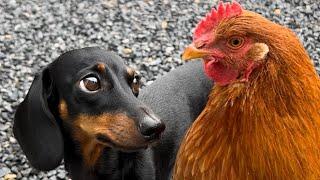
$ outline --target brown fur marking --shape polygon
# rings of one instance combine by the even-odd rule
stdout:
[[[136,83],[138,84],[133,84],[131,87],[133,92],[136,93],[138,93],[140,88],[140,83]]]
[[[65,100],[61,99],[59,104],[58,109],[60,114],[60,118],[63,120],[67,120],[69,115],[68,114],[68,108],[66,103]]]
[[[85,164],[90,167],[94,166],[102,151],[105,146],[117,147],[118,148],[128,150],[140,148],[146,146],[146,143],[137,128],[134,121],[125,115],[120,113],[116,114],[105,113],[103,114],[94,116],[88,115],[80,115],[75,119],[74,123],[74,127],[73,135],[76,140],[80,143],[81,151],[84,158]],[[98,141],[96,138],[97,134],[102,134],[110,140],[111,144],[106,143]]]
[[[138,83],[133,83],[131,86],[132,90],[134,93],[138,93],[141,85],[138,81]],[[137,73],[133,68],[129,67],[127,67],[127,70],[128,76],[133,78]]]
[[[98,63],[97,66],[97,70],[101,73],[105,73],[106,70],[104,69],[106,68],[104,63]]]

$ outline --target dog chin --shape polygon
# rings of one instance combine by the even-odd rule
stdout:
[[[160,135],[159,138],[153,138],[149,140],[143,140],[139,143],[133,144],[135,145],[129,144],[124,144],[113,141],[106,136],[102,135],[103,134],[98,134],[96,137],[97,142],[102,145],[108,147],[124,152],[134,152],[152,147],[159,143],[160,139]]]
[[[132,146],[120,145],[111,145],[110,147],[120,151],[129,153],[134,152],[135,152],[149,148],[149,144],[145,144],[143,145]]]

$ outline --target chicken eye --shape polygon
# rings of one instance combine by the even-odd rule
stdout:
[[[227,42],[229,48],[234,49],[238,49],[242,47],[244,43],[244,39],[241,37],[232,37],[228,40],[228,44]]]
[[[89,93],[94,93],[98,91],[101,87],[100,82],[95,76],[88,76],[84,78],[80,81],[79,86],[82,91]]]

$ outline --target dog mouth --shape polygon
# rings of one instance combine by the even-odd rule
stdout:
[[[146,141],[146,142],[151,143],[155,142],[160,140],[161,136],[161,133],[157,134],[157,133],[147,136],[143,135],[145,136],[143,136]]]
[[[121,142],[121,143],[114,140],[103,134],[100,133],[95,136],[95,137],[98,142],[99,143],[105,146],[106,146],[119,150],[123,152],[132,152],[144,149],[146,149],[153,146],[158,143],[160,139],[160,135],[144,136],[143,137],[145,138],[137,138],[137,141],[134,143],[129,143],[133,140],[128,139],[127,142],[128,143]]]

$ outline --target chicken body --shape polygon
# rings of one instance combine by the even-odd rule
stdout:
[[[296,36],[288,29],[272,22],[255,13],[243,10],[241,14],[228,18],[224,18],[210,32],[209,40],[204,37],[195,38],[192,47],[188,47],[184,55],[184,59],[203,58],[205,63],[206,74],[219,84],[213,88],[206,107],[188,131],[180,147],[176,162],[173,176],[175,180],[190,179],[204,180],[219,179],[320,179],[320,80],[308,55]],[[229,49],[225,46],[232,37],[241,37],[244,45],[237,49]],[[204,36],[209,37],[205,32]]]

